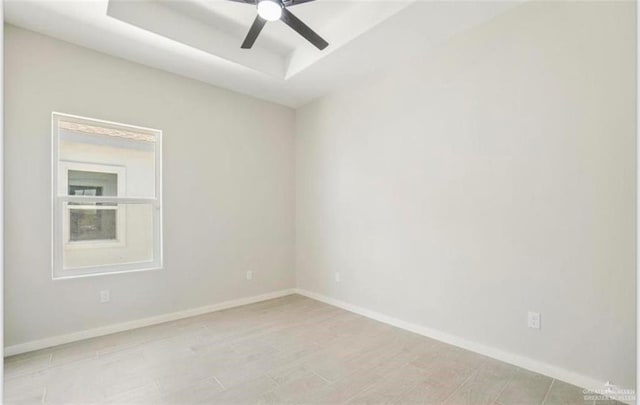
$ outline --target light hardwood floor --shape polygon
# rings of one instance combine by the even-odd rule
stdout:
[[[74,343],[5,359],[5,404],[82,404],[105,403],[134,404],[278,404],[283,403],[346,404],[546,404],[585,404],[583,393],[580,388],[412,333],[297,295],[293,295],[260,303]]]

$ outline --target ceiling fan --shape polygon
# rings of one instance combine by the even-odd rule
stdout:
[[[253,45],[267,21],[272,21],[281,20],[299,34],[319,49],[322,50],[328,46],[328,43],[287,9],[288,7],[303,3],[309,2],[314,0],[231,0],[231,1],[255,5],[257,8],[257,15],[250,29],[241,46],[244,49],[250,49]]]

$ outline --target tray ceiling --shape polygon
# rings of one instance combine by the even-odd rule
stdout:
[[[429,50],[456,34],[488,20],[516,5],[519,1],[505,2],[419,1],[397,0],[372,1],[364,0],[319,0],[294,6],[289,9],[331,44],[323,51],[318,50],[280,21],[268,23],[252,49],[241,49],[240,45],[256,14],[255,6],[222,0],[207,1],[200,0],[9,0],[5,2],[5,20],[10,23],[106,53],[243,93],[290,106],[296,107],[326,93],[348,85],[369,72],[381,69],[407,58],[426,55]]]

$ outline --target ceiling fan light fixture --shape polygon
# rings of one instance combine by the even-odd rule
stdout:
[[[280,3],[276,1],[270,0],[260,0],[257,5],[257,11],[259,16],[268,21],[274,21],[279,20],[282,14],[282,7]]]

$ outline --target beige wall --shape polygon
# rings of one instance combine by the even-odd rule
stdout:
[[[398,61],[396,68],[341,92],[325,97],[297,110],[296,201],[296,263],[298,287],[548,365],[558,370],[627,387],[635,387],[635,190],[635,7],[631,2],[531,2],[458,37],[425,59]],[[542,330],[527,329],[526,316],[529,310],[542,312]],[[420,3],[407,10],[419,14]],[[341,273],[341,281],[336,283],[334,273]]]
[[[294,287],[293,248],[293,110],[111,57],[8,25],[5,34],[5,235],[5,345],[9,346],[38,339]],[[61,112],[159,129],[163,130],[164,202],[164,270],[56,281],[51,281],[51,191],[51,111]],[[111,303],[100,305],[98,292],[103,289],[111,290]],[[252,282],[244,278],[248,269],[255,273]]]

